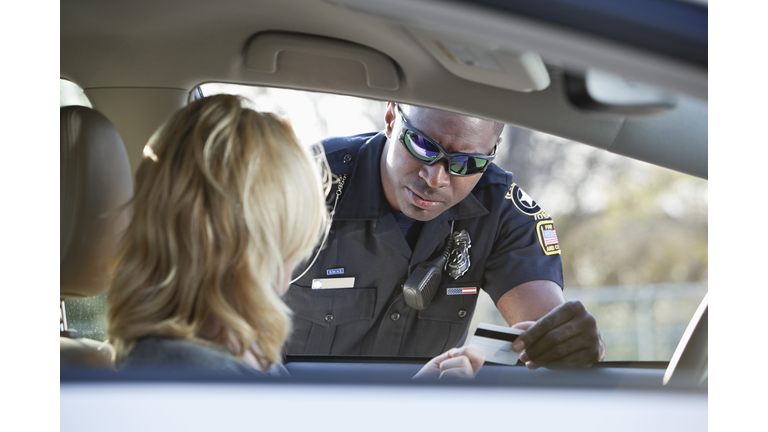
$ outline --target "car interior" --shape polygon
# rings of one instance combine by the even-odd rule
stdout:
[[[60,319],[61,367],[74,367],[104,369],[114,369],[112,362],[112,352],[109,345],[86,338],[81,338],[67,327],[65,299],[89,297],[103,292],[109,285],[109,253],[115,246],[122,230],[127,226],[129,215],[124,205],[132,196],[133,181],[125,149],[119,134],[112,123],[96,110],[81,106],[69,106],[61,109],[60,174],[61,204],[60,222],[61,236],[61,263],[60,286],[61,310]]]
[[[94,0],[62,0],[60,26],[60,78],[80,87],[91,106],[61,106],[61,223],[60,346],[61,384],[161,381],[217,381],[212,377],[152,374],[124,376],[114,373],[108,342],[81,337],[68,326],[65,301],[96,296],[108,289],[109,271],[106,256],[128,221],[129,211],[123,204],[132,196],[132,178],[149,137],[170,114],[203,95],[201,85],[218,83],[301,90],[417,105],[481,117],[563,138],[704,180],[708,179],[708,114],[707,5],[679,1],[575,2],[548,0],[539,2],[370,0],[184,1],[101,2]],[[702,396],[706,414],[708,339],[706,294],[684,333],[670,361],[606,361],[584,370],[528,370],[524,367],[486,364],[472,385],[487,388],[643,390]],[[404,357],[288,356],[284,361],[294,380],[305,383],[376,385],[396,383],[404,385],[428,359]],[[62,405],[68,394],[62,389]]]

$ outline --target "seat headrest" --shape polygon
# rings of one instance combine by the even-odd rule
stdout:
[[[61,131],[60,154],[60,299],[77,298],[93,296],[107,290],[109,285],[109,264],[117,243],[129,220],[129,209],[124,206],[133,195],[133,183],[129,160],[122,141],[114,125],[100,113],[90,108],[79,106],[70,106],[60,108],[60,127]]]

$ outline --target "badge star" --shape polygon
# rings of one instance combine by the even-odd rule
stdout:
[[[526,193],[521,189],[519,189],[520,195],[520,201],[525,203],[528,207],[534,207],[535,205],[534,200]]]

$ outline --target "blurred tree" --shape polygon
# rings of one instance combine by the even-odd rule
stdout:
[[[535,199],[554,218],[562,251],[565,281],[567,286],[633,285],[666,282],[698,282],[707,280],[707,181],[556,137],[507,125],[504,134],[505,149],[495,161],[498,165],[514,173],[515,182]]]

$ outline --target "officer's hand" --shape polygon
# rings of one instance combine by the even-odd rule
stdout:
[[[596,320],[584,307],[580,301],[569,301],[557,307],[536,322],[528,321],[515,324],[511,327],[526,330],[513,342],[513,350],[517,352],[525,351],[519,356],[529,369],[535,369],[539,367],[545,367],[552,369],[571,367],[588,367],[605,358],[605,346],[596,324]]]
[[[460,348],[454,348],[430,360],[412,379],[473,379],[485,362],[485,354],[481,351],[472,347],[464,347]]]

